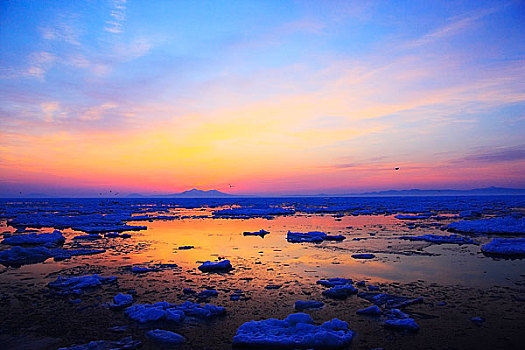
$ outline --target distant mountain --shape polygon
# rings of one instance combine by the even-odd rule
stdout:
[[[489,187],[485,188],[481,188],[468,190],[454,190],[450,189],[436,190],[422,190],[418,189],[402,190],[390,190],[373,192],[357,193],[345,195],[343,196],[454,196],[477,195],[525,195],[525,189],[519,189],[496,187]]]
[[[157,198],[163,198],[217,198],[234,197],[234,195],[229,194],[225,193],[215,190],[203,190],[193,189],[179,193],[151,196]]]

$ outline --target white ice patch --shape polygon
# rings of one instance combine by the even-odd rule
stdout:
[[[335,349],[347,346],[351,343],[354,333],[350,329],[346,322],[336,319],[326,322],[319,326],[314,324],[313,320],[309,315],[302,313],[296,313],[288,316],[285,320],[271,319],[259,321],[252,321],[245,323],[239,327],[236,334],[233,339],[233,345],[237,346],[280,349],[306,349],[310,348],[319,349]]]

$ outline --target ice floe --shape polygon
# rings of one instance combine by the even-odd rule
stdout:
[[[339,235],[328,235],[324,232],[314,231],[304,233],[298,232],[294,232],[288,231],[286,238],[288,242],[293,243],[299,243],[308,242],[319,243],[325,240],[340,241],[345,239],[346,237]]]
[[[53,289],[64,291],[72,291],[90,288],[98,287],[105,283],[110,283],[116,281],[117,278],[112,276],[110,277],[103,277],[96,274],[91,275],[80,276],[70,277],[63,277],[59,276],[55,281],[48,283],[48,286]]]
[[[104,249],[73,249],[69,250],[63,249],[49,249],[45,247],[38,247],[26,248],[18,246],[15,246],[10,249],[0,252],[0,263],[9,266],[17,267],[23,265],[40,263],[50,258],[54,258],[56,260],[63,260],[71,258],[72,256],[97,254],[106,252]]]
[[[469,220],[450,223],[447,227],[449,230],[459,232],[485,234],[525,234],[525,218],[519,218],[509,216],[505,217],[500,217],[475,220]]]
[[[309,315],[302,313],[296,313],[288,316],[285,320],[271,319],[256,321],[252,321],[245,323],[239,327],[236,334],[233,339],[233,346],[248,347],[266,349],[336,349],[344,347],[350,344],[355,333],[350,330],[347,323],[338,319],[333,319],[320,325],[315,325],[312,319]]]
[[[395,319],[387,320],[382,324],[387,328],[411,332],[415,332],[419,330],[419,327],[415,320],[411,318],[404,318],[402,319]]]
[[[505,256],[525,256],[525,238],[513,239],[496,238],[487,244],[481,247],[481,251],[486,254],[500,255]]]
[[[8,245],[60,245],[65,242],[65,238],[60,231],[57,230],[51,233],[34,233],[19,235],[14,235],[6,238],[0,243]]]
[[[345,284],[347,285],[336,285],[333,287],[329,289],[323,291],[322,294],[324,296],[335,299],[345,299],[350,295],[358,293],[358,290],[353,286],[349,284]]]
[[[127,307],[133,304],[133,296],[128,294],[118,293],[113,299],[113,303],[109,303],[110,308],[117,309]]]
[[[300,301],[296,301],[294,306],[296,310],[300,310],[311,309],[320,308],[324,306],[324,303],[319,301],[302,301],[298,300]]]
[[[8,250],[2,251],[0,253],[0,263],[7,266],[11,266],[18,267],[22,265],[38,263],[42,262],[52,257],[52,254],[50,249],[43,247],[26,248],[15,246]]]
[[[352,279],[338,278],[329,278],[331,279],[326,279],[318,280],[316,283],[321,285],[325,287],[333,287],[337,285],[342,285],[351,284],[353,283]]]
[[[400,296],[392,295],[384,293],[362,292],[358,293],[358,297],[360,297],[380,306],[384,306],[388,308],[399,308],[424,301],[422,297],[415,298],[411,298]]]
[[[403,236],[399,237],[400,239],[416,241],[423,241],[440,244],[444,243],[451,244],[475,244],[475,242],[470,238],[455,234],[448,235],[444,235],[426,234],[428,235],[414,236]]]
[[[260,231],[252,232],[247,231],[243,232],[243,235],[246,236],[260,236],[264,238],[264,236],[270,233],[269,231],[266,231],[262,229]]]
[[[100,239],[103,237],[100,235],[95,233],[95,234],[80,235],[73,237],[73,239],[78,240],[95,240]]]
[[[225,308],[209,304],[198,304],[187,301],[179,305],[166,302],[160,302],[153,304],[137,304],[126,308],[125,313],[131,319],[140,323],[146,323],[164,320],[178,323],[184,320],[185,316],[203,319],[209,319],[221,315],[225,313]]]
[[[371,259],[375,258],[375,256],[374,254],[366,253],[362,253],[358,254],[355,254],[351,255],[352,258],[357,259]]]
[[[430,214],[413,215],[403,214],[398,214],[400,215],[395,215],[395,219],[396,218],[400,220],[414,220],[427,219],[432,215]]]
[[[201,299],[205,299],[218,296],[218,291],[214,289],[206,289],[197,294],[197,298]]]
[[[216,262],[206,261],[197,268],[203,272],[226,272],[232,270],[233,268],[229,260],[221,260],[223,261]]]
[[[375,305],[362,309],[357,310],[356,313],[360,315],[373,316],[381,316],[382,312],[378,306],[376,305]]]
[[[169,331],[165,330],[155,329],[156,330],[151,330],[147,332],[146,333],[146,337],[154,341],[161,343],[173,345],[181,344],[185,342],[186,340],[184,337],[176,333]]]

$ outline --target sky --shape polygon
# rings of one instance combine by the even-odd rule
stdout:
[[[214,189],[235,194],[332,194],[391,189],[466,189],[491,186],[525,188],[525,1],[164,1],[110,0],[63,1],[0,1],[0,197],[37,193],[67,196],[84,196],[117,193],[167,194],[192,189]]]

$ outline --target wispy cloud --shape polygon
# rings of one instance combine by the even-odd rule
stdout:
[[[472,13],[461,16],[455,16],[449,19],[449,23],[437,28],[433,31],[426,34],[414,40],[409,41],[401,48],[408,49],[421,46],[447,38],[448,38],[463,32],[472,27],[485,17],[489,15],[502,10],[503,6],[499,8],[482,9]]]
[[[493,163],[508,162],[521,161],[525,161],[525,146],[521,146],[513,147],[504,147],[499,149],[491,150],[487,150],[473,154],[468,155],[460,160],[456,160],[455,162],[472,162]]]
[[[55,55],[49,52],[43,51],[39,52],[35,52],[30,55],[28,61],[28,69],[21,75],[31,76],[39,79],[43,79],[48,70],[53,66],[57,59]]]
[[[117,34],[123,32],[123,25],[126,18],[126,0],[111,0],[111,8],[110,15],[111,19],[106,22],[104,29],[105,30],[111,33]]]
[[[79,23],[78,16],[70,13],[63,13],[58,15],[56,19],[51,23],[45,24],[40,27],[39,28],[43,39],[51,41],[55,41],[62,42],[74,45],[80,45],[80,38],[81,32]]]

